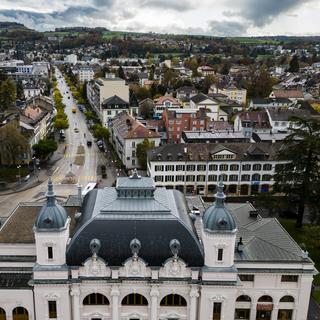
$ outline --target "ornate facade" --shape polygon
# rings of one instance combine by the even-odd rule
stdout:
[[[21,320],[27,319],[92,320],[171,320],[176,319],[227,320],[232,319],[263,320],[303,320],[307,318],[310,290],[315,269],[314,264],[282,228],[276,219],[262,219],[250,204],[226,204],[222,182],[218,185],[215,203],[207,208],[202,217],[192,215],[183,196],[179,191],[155,187],[152,178],[142,178],[135,171],[130,178],[118,178],[116,188],[94,189],[86,195],[80,205],[59,205],[56,201],[51,180],[48,184],[47,201],[43,206],[20,206],[0,229],[0,319]],[[35,215],[33,231],[28,229],[28,223]]]

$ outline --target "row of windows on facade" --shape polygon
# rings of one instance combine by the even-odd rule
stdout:
[[[206,171],[207,169],[207,165],[202,164],[200,165],[155,165],[155,171]],[[209,164],[208,166],[208,170],[211,171],[239,171],[240,167],[238,164],[230,164],[232,165],[224,164],[219,165],[213,164]],[[251,171],[249,170],[258,171],[271,171],[273,167],[272,164],[263,164],[265,165],[257,164],[243,164],[242,166],[242,170],[245,171]]]
[[[177,294],[169,294],[160,300],[160,306],[169,307],[186,307],[187,305],[185,298]],[[108,298],[102,294],[98,293],[91,293],[83,299],[83,305],[85,306],[110,305]],[[136,294],[130,294],[123,298],[121,305],[126,306],[148,306],[148,301],[143,295],[134,293]],[[29,318],[28,311],[22,307],[18,307],[13,310],[12,315],[13,320],[28,320]],[[50,319],[57,319],[57,302],[54,300],[48,300],[48,314]],[[235,319],[249,319],[250,313],[250,309],[241,308],[243,309],[235,309]],[[214,302],[213,307],[213,320],[221,320],[222,303],[220,302]],[[288,309],[280,309],[278,315],[282,312],[282,317],[279,319],[291,319],[292,315],[292,310]],[[260,303],[272,303],[273,301],[272,296],[264,295],[259,298],[257,302]],[[294,298],[289,295],[285,295],[278,301],[281,303],[294,303]],[[247,302],[251,303],[251,298],[247,295],[241,295],[236,300],[236,302]],[[0,320],[6,320],[6,313],[4,309],[0,307]]]
[[[204,182],[206,181],[206,175],[196,175],[198,176],[190,175],[167,175],[165,176],[155,176],[154,178],[155,182],[185,182],[183,181],[190,182]],[[225,182],[230,181],[235,182],[239,181],[239,176],[237,175],[208,175],[208,179],[207,180],[210,182],[215,182],[219,180],[221,180]],[[241,175],[241,181],[271,181],[273,176],[265,174],[267,175],[254,174],[251,176],[247,174],[243,174],[245,175]]]

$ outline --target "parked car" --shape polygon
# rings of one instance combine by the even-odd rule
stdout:
[[[78,128],[74,128],[74,132],[77,133],[79,133],[79,129]]]
[[[92,146],[92,141],[91,140],[87,140],[87,146]]]

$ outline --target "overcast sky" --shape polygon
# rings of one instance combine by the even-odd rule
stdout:
[[[219,36],[292,35],[320,35],[320,0],[314,0],[76,0],[0,0],[0,21],[14,21],[22,23],[28,27],[40,30],[52,30],[56,27],[73,26],[105,27],[112,30],[128,31],[199,34],[206,34]]]

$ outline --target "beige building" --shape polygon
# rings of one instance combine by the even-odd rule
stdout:
[[[231,100],[234,101],[240,105],[246,105],[247,90],[245,89],[239,88],[233,84],[232,84],[225,87],[218,87],[214,85],[209,89],[209,93],[215,93],[222,94],[226,96]]]
[[[94,80],[87,85],[87,97],[90,104],[94,109],[97,113],[100,119],[103,123],[103,125],[108,126],[108,121],[116,115],[121,112],[125,111],[132,114],[136,111],[131,109],[129,103],[129,87],[123,79],[116,77],[112,74],[106,74],[106,78],[99,78]],[[118,104],[112,104],[112,109],[117,111],[115,112],[111,112],[106,105],[110,105],[108,100],[112,97],[115,97],[122,103]]]

